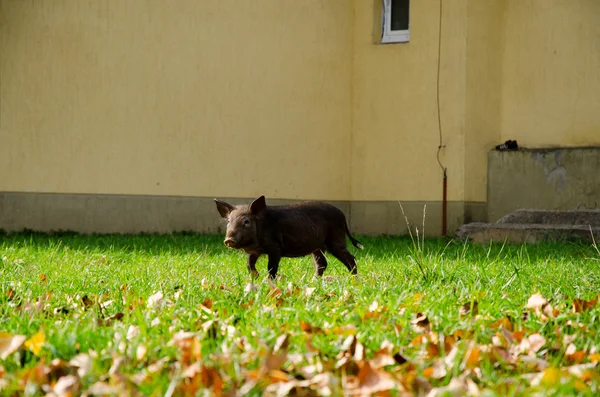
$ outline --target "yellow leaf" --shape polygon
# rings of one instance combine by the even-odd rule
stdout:
[[[30,350],[37,356],[40,352],[45,343],[45,336],[43,332],[44,331],[40,331],[24,343],[24,346]]]
[[[561,377],[561,373],[559,369],[557,368],[552,368],[548,367],[544,372],[544,374],[541,381],[544,385],[550,386],[554,385],[559,382]]]
[[[596,353],[589,355],[589,360],[592,362],[596,362],[600,361],[600,354]]]

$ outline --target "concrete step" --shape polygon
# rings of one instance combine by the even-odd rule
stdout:
[[[535,224],[521,223],[470,223],[460,227],[457,232],[458,239],[468,239],[476,243],[486,244],[492,241],[497,242],[518,243],[536,243],[544,241],[552,241],[563,240],[569,238],[576,238],[586,240],[592,242],[592,232],[596,242],[600,243],[600,227],[596,226],[582,225],[546,224],[534,223]]]
[[[506,215],[497,221],[498,224],[531,224],[554,225],[588,225],[594,227],[600,227],[600,209],[564,210],[550,210],[528,209],[521,209]]]

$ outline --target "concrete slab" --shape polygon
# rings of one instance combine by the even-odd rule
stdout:
[[[592,227],[585,225],[532,224],[492,223],[494,224],[480,223],[470,223],[462,226],[457,232],[458,239],[468,239],[475,243],[482,244],[486,244],[490,242],[501,242],[521,244],[522,243],[528,243],[533,244],[546,241],[556,241],[574,238],[592,241],[592,232],[596,241],[600,242],[600,227]]]
[[[495,223],[488,223],[476,222],[463,225],[457,230],[457,238],[462,239],[468,239],[476,243],[502,242],[513,243],[537,243],[543,241],[554,241],[575,238],[593,241],[592,236],[600,243],[600,210],[576,210],[556,211],[533,209],[521,209],[504,216]]]

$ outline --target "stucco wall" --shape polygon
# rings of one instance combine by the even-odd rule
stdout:
[[[436,158],[439,142],[436,90],[437,84],[439,18],[439,0],[411,1],[411,38],[408,44],[375,45],[376,34],[372,34],[373,26],[378,26],[381,13],[381,0],[355,0],[353,103],[352,170],[351,174],[352,200],[442,200],[442,172]],[[449,173],[448,200],[463,200],[464,139],[466,23],[466,0],[457,0],[450,6],[444,8],[442,42],[440,98],[444,149],[440,156]]]
[[[600,42],[600,2],[596,0],[506,0],[508,5],[505,14],[502,101],[502,131],[501,140],[516,139],[525,146],[534,147],[600,145]]]
[[[271,197],[347,199],[349,194],[349,166],[350,148],[351,112],[352,4],[345,0],[304,0],[299,2],[222,0],[218,1],[78,0],[0,0],[0,135],[0,191],[250,197],[264,193]]]
[[[412,1],[410,43],[377,45],[381,16],[381,0],[223,1],[75,0],[0,0],[0,192],[56,193],[77,201],[77,194],[157,197],[226,197],[249,198],[264,194],[270,199],[319,199],[342,202],[361,231],[399,231],[397,200],[413,208],[412,223],[419,222],[423,205],[427,203],[432,235],[439,232],[443,175],[436,158],[439,141],[437,95],[439,0]],[[439,98],[444,148],[440,157],[448,172],[449,230],[466,219],[485,217],[487,200],[487,151],[509,138],[527,146],[600,145],[600,2],[593,0],[454,0],[443,4]]]
[[[466,112],[464,150],[465,156],[464,176],[465,184],[464,201],[482,203],[486,203],[487,174],[486,170],[488,150],[498,144],[500,139],[502,87],[504,83],[502,66],[504,19],[506,4],[506,0],[468,0],[468,26],[466,72]],[[453,56],[447,52],[445,56]]]

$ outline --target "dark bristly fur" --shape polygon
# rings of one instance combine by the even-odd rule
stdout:
[[[254,278],[259,277],[255,265],[259,257],[264,254],[268,256],[268,269],[271,279],[276,277],[281,257],[299,257],[312,254],[316,276],[322,276],[328,264],[323,252],[329,252],[344,264],[353,275],[357,274],[357,268],[354,256],[347,250],[345,238],[347,234],[355,247],[362,249],[362,245],[351,235],[343,212],[330,204],[316,201],[309,201],[283,206],[266,206],[265,197],[261,196],[248,205],[233,206],[225,202],[215,199],[219,214],[228,221],[225,243],[230,248],[243,250],[248,254],[247,261],[248,270]]]

